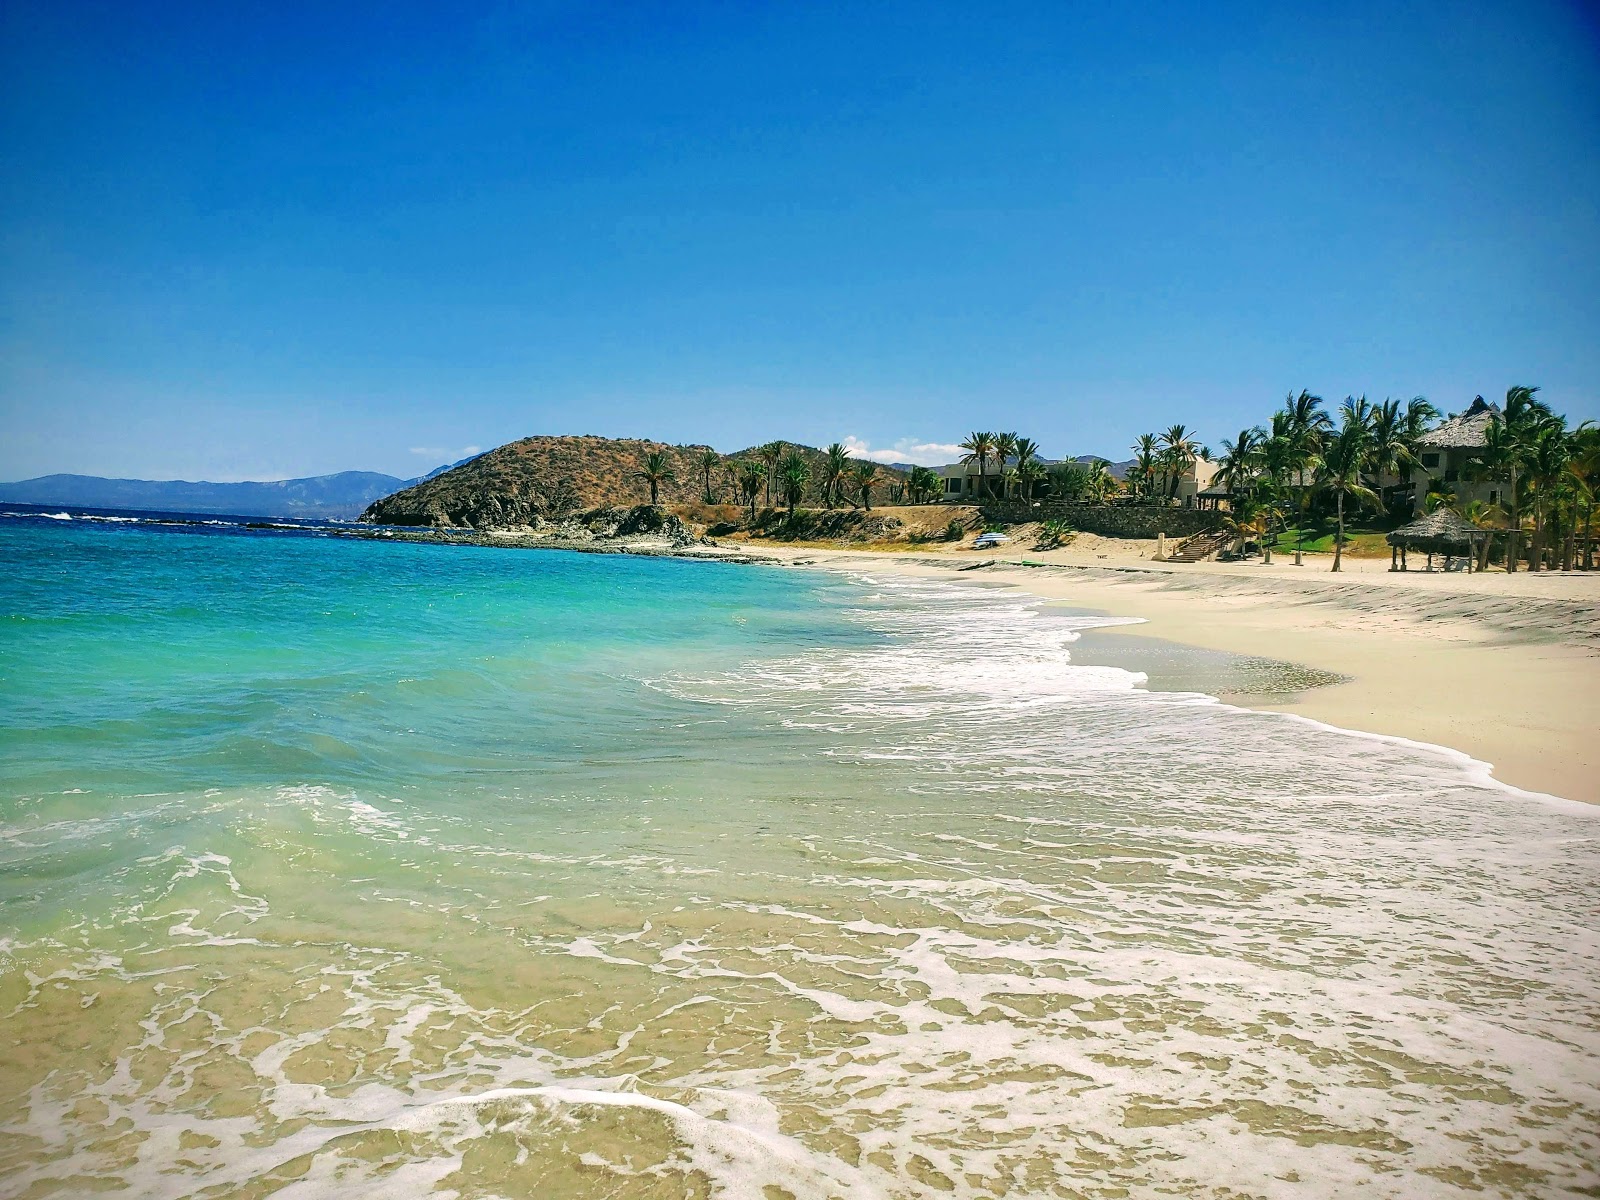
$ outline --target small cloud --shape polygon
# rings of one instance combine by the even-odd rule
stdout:
[[[842,438],[842,443],[854,457],[887,464],[900,463],[928,466],[944,465],[959,458],[963,452],[958,445],[926,442],[909,437],[899,439],[890,446],[874,448],[865,440],[852,436]]]
[[[464,456],[473,456],[482,453],[482,447],[475,445],[470,445],[462,448],[461,453]]]
[[[436,458],[442,457],[448,452],[442,448],[424,447],[411,447],[409,452],[414,455]]]

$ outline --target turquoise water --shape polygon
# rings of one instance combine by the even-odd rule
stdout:
[[[1135,673],[1071,663],[1075,633],[1097,620],[1005,592],[864,575],[103,522],[0,520],[0,878],[0,1194],[74,1194],[113,1185],[148,1196],[669,1196],[1556,1195],[1596,1184],[1600,1118],[1600,850],[1593,812],[1497,789],[1470,760],[1143,688]]]

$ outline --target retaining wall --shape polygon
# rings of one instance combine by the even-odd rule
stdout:
[[[981,511],[985,520],[1011,524],[1060,518],[1065,520],[1072,529],[1109,537],[1154,539],[1159,533],[1178,540],[1222,525],[1221,515],[1214,511],[1173,507],[1145,506],[1089,505],[1046,501],[1035,505],[1013,502],[986,504]]]

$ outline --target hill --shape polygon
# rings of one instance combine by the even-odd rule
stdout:
[[[541,519],[558,519],[580,510],[613,506],[629,507],[650,501],[649,485],[637,475],[647,455],[656,451],[664,454],[673,477],[661,483],[658,497],[663,505],[697,504],[703,497],[706,473],[701,460],[711,446],[677,446],[641,439],[615,439],[592,436],[534,436],[504,445],[435,477],[415,484],[371,504],[362,519],[384,524],[509,528],[532,524]],[[758,447],[718,457],[718,465],[710,471],[713,490],[721,499],[732,499],[730,465],[742,458],[758,458]],[[824,455],[818,449],[791,444],[811,461],[815,477]],[[885,479],[898,479],[899,472],[883,469]]]
[[[78,507],[327,519],[354,519],[374,500],[405,486],[410,481],[378,472],[350,471],[321,476],[266,482],[161,481],[107,478],[70,474],[56,474],[0,485],[0,502]]]

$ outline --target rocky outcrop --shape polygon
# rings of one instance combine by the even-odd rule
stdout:
[[[532,437],[509,443],[370,504],[361,519],[387,525],[498,530],[538,527],[540,522],[564,522],[581,512],[602,509],[628,511],[651,500],[650,484],[639,476],[647,455],[661,453],[669,475],[658,480],[658,499],[662,505],[696,505],[704,499],[707,482],[706,454],[716,452],[705,446],[677,446],[637,439],[586,437]],[[710,470],[711,491],[720,501],[733,499],[733,466],[741,458],[759,458],[759,447],[735,455],[721,456]],[[807,498],[814,496],[821,479],[823,453],[807,446],[793,446],[810,464],[813,475]],[[886,489],[904,477],[899,471],[879,469]]]
[[[541,522],[563,522],[586,510],[614,507],[625,510],[650,500],[649,484],[638,476],[647,454],[661,452],[673,478],[660,480],[659,493],[663,503],[692,503],[703,494],[705,446],[673,446],[643,440],[590,437],[534,437],[507,444],[432,478],[387,496],[368,507],[361,518],[378,524],[489,529],[538,528]]]

